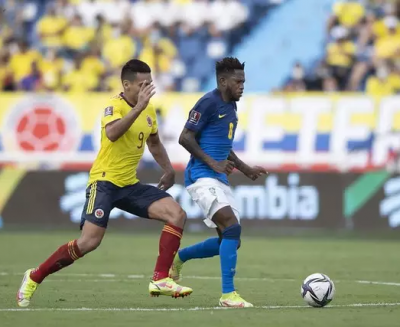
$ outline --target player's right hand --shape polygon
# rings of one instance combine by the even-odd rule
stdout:
[[[142,111],[143,110],[147,107],[151,98],[152,97],[153,97],[156,92],[155,90],[155,86],[152,84],[147,84],[146,81],[141,85],[138,96],[137,108]]]
[[[222,161],[218,161],[211,167],[215,172],[220,173],[224,173],[228,175],[232,173],[232,172],[235,167],[234,162],[233,162],[229,160],[224,160]]]

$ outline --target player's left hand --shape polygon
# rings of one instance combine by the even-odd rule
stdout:
[[[254,181],[260,176],[268,174],[268,173],[263,167],[257,166],[253,166],[255,167],[249,167],[249,169],[245,171],[244,170],[244,175]]]
[[[161,178],[158,185],[158,188],[164,191],[168,190],[170,188],[175,184],[175,172],[173,171],[169,171],[171,172],[166,172]]]

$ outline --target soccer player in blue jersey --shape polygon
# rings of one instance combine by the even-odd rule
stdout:
[[[251,167],[240,160],[231,149],[238,121],[236,102],[240,100],[244,90],[245,77],[244,70],[244,64],[235,58],[225,58],[216,63],[217,89],[205,94],[196,104],[190,112],[188,120],[178,142],[192,155],[185,171],[185,185],[192,198],[203,211],[206,218],[204,222],[208,227],[217,229],[219,237],[210,238],[202,242],[180,250],[176,256],[169,275],[176,281],[180,280],[183,264],[190,259],[207,258],[220,255],[220,259],[222,278],[222,295],[218,305],[225,307],[252,307],[253,305],[242,298],[235,290],[234,281],[237,259],[237,250],[240,245],[241,228],[239,215],[227,177],[236,168],[249,178],[253,180],[266,173],[265,169],[257,166]]]

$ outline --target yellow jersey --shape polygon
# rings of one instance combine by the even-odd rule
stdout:
[[[59,34],[67,27],[68,21],[64,17],[56,16],[51,16],[45,15],[38,21],[37,26],[38,33],[43,35],[42,43],[50,47],[62,46],[62,38]]]
[[[117,38],[112,38],[106,41],[104,44],[102,52],[103,57],[109,62],[112,68],[117,68],[123,65],[135,55],[136,51],[136,44],[129,35],[123,35]]]
[[[368,78],[366,85],[366,93],[371,96],[381,97],[384,96],[389,96],[395,94],[396,90],[394,85],[391,83],[393,83],[389,78],[385,80],[381,80],[374,76],[372,76]]]
[[[375,52],[377,57],[385,59],[398,57],[397,56],[397,52],[400,48],[400,35],[398,34],[391,34],[384,37],[378,39],[375,44]]]
[[[338,17],[339,22],[346,27],[351,28],[358,24],[365,15],[365,9],[362,4],[353,1],[347,2],[339,1],[333,5],[333,10],[334,14]]]
[[[356,53],[356,47],[354,43],[350,41],[346,41],[341,43],[335,42],[329,44],[327,48],[327,64],[334,66],[346,67],[350,67],[352,63],[352,58]]]
[[[100,81],[98,76],[93,73],[89,73],[81,68],[81,69],[77,70],[73,70],[64,75],[62,79],[62,83],[63,87],[68,88],[68,92],[86,92],[93,91],[99,85]]]
[[[24,53],[20,52],[15,54],[11,57],[9,66],[14,75],[16,81],[18,82],[22,80],[22,79],[30,74],[33,62],[35,62],[40,65],[42,59],[41,55],[38,51],[34,50],[29,50]]]
[[[128,114],[132,107],[125,99],[122,93],[111,99],[102,114],[101,127],[101,147],[99,152],[90,172],[88,186],[95,181],[108,181],[117,186],[122,187],[136,184],[139,180],[137,179],[136,172],[138,165],[143,155],[148,137],[152,134],[156,134],[158,130],[155,108],[151,103],[142,112],[126,133],[120,137],[117,141],[112,142],[106,137],[105,125],[122,118]]]

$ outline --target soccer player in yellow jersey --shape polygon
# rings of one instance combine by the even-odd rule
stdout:
[[[86,195],[86,201],[82,215],[81,228],[82,232],[79,238],[63,245],[36,269],[30,269],[26,271],[20,288],[17,294],[17,302],[20,307],[29,307],[31,298],[40,283],[49,275],[72,264],[73,262],[94,250],[99,246],[105,234],[111,210],[116,207],[141,217],[160,220],[165,223],[160,239],[158,256],[152,280],[149,285],[149,293],[153,296],[165,295],[175,297],[183,297],[192,293],[192,289],[178,285],[168,275],[175,255],[179,248],[186,216],[182,209],[166,191],[174,184],[175,174],[165,149],[158,136],[155,108],[149,102],[155,91],[152,81],[150,66],[139,60],[129,60],[122,69],[121,76],[124,92],[110,100],[103,110],[101,137],[101,148],[91,170]],[[165,172],[159,183],[158,188],[140,183],[136,175],[136,170],[144,152],[146,144],[157,162]]]

